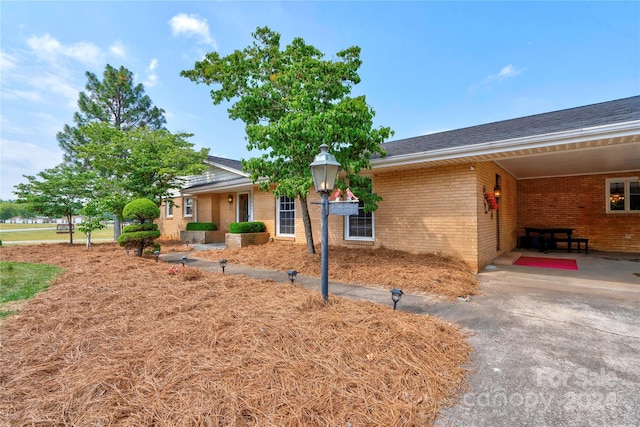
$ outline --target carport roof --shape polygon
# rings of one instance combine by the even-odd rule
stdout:
[[[388,157],[462,146],[466,146],[560,132],[579,129],[591,128],[604,125],[640,120],[640,95],[628,98],[551,112],[523,117],[431,134],[394,141],[383,144]]]
[[[381,145],[387,152],[387,158],[372,158],[371,164],[373,169],[399,169],[473,162],[494,161],[518,179],[617,172],[638,171],[640,163],[640,95],[628,98],[486,124],[389,142]]]

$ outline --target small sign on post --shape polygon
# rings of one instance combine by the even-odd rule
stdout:
[[[330,201],[329,204],[329,214],[336,215],[348,216],[353,215],[357,215],[359,208],[359,201]]]

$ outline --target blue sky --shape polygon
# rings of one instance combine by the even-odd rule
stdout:
[[[61,162],[62,156],[55,137],[65,124],[72,124],[79,92],[85,89],[87,70],[101,76],[106,64],[131,69],[156,106],[165,109],[168,129],[195,134],[191,141],[199,147],[210,147],[210,154],[238,159],[247,157],[243,123],[229,120],[225,106],[213,106],[208,89],[179,76],[180,70],[189,69],[208,52],[216,50],[224,55],[248,45],[257,26],[268,26],[282,34],[283,45],[300,36],[330,57],[353,44],[362,47],[361,83],[354,88],[353,95],[364,94],[376,113],[375,124],[389,126],[396,132],[392,140],[632,96],[640,93],[640,2],[189,2],[1,1],[0,6],[0,138],[0,199],[13,199],[13,185],[25,181],[22,174],[34,175]]]

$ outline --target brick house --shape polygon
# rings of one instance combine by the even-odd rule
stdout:
[[[517,247],[526,227],[573,229],[574,237],[588,238],[590,250],[640,253],[640,96],[628,98],[384,143],[387,157],[372,159],[369,172],[375,191],[384,198],[374,213],[345,217],[331,215],[329,221],[329,239],[331,245],[382,247],[418,253],[436,253],[460,257],[476,270],[480,270],[498,256]],[[165,238],[177,239],[187,221],[214,221],[221,230],[228,230],[229,223],[236,221],[263,221],[273,239],[305,243],[304,229],[298,201],[284,197],[277,200],[272,194],[259,191],[248,179],[239,161],[209,157],[209,172],[195,177],[176,196],[174,209],[164,206],[159,224]],[[320,206],[309,204],[315,242],[320,242]],[[485,193],[493,194],[496,184],[502,189],[498,210],[493,210]],[[313,190],[308,200],[320,200]]]

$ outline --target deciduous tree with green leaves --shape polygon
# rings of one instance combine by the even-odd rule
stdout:
[[[54,218],[63,217],[67,220],[67,224],[71,224],[73,215],[78,214],[88,200],[94,197],[96,177],[94,173],[82,170],[71,164],[61,164],[55,167],[39,173],[35,176],[25,176],[29,182],[16,185],[14,193],[17,197],[17,203],[26,203],[30,205],[30,210],[36,213]],[[73,244],[73,232],[69,226],[69,243]]]
[[[254,42],[249,46],[223,57],[216,52],[209,53],[190,70],[181,71],[181,75],[195,82],[218,86],[210,91],[214,105],[234,101],[228,110],[231,119],[244,121],[246,128],[247,149],[262,151],[261,155],[243,161],[243,168],[248,171],[253,182],[259,182],[260,189],[274,192],[276,196],[298,197],[302,210],[308,253],[315,253],[307,200],[313,182],[309,166],[322,143],[327,144],[342,166],[341,186],[351,185],[352,189],[365,203],[365,210],[375,210],[381,198],[372,191],[370,181],[359,177],[361,171],[369,168],[371,155],[385,156],[381,143],[393,134],[389,127],[373,128],[374,110],[367,104],[365,96],[350,97],[352,87],[361,81],[357,71],[361,65],[360,48],[356,46],[337,52],[334,60],[327,60],[322,52],[297,37],[281,51],[280,34],[262,26],[253,34]]]
[[[206,169],[204,162],[207,158],[208,149],[193,150],[194,145],[186,140],[191,134],[173,134],[164,129],[137,128],[124,131],[103,123],[92,123],[79,128],[88,141],[77,149],[77,156],[84,161],[101,176],[106,178],[105,185],[111,188],[116,197],[106,197],[112,209],[121,213],[125,202],[135,198],[143,198],[152,199],[159,207],[164,198],[172,202],[171,190],[182,186],[186,176],[200,174]],[[121,206],[116,209],[118,202]],[[127,197],[120,197],[123,193]]]

